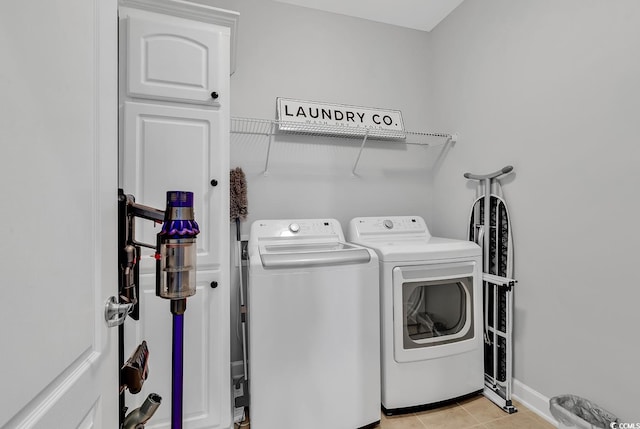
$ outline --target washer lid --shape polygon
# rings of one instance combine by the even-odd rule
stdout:
[[[350,244],[335,242],[333,243],[293,243],[273,244],[259,245],[259,252],[263,267],[276,268],[291,268],[334,265],[367,263],[371,260],[371,256],[368,250],[364,248]]]
[[[334,219],[287,219],[283,220],[260,220],[252,223],[249,244],[249,260],[259,264],[266,268],[294,268],[369,263],[375,256],[371,250],[355,245],[346,243],[341,227],[338,221]]]

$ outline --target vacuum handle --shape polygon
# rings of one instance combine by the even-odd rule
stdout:
[[[508,165],[501,169],[492,173],[481,175],[469,173],[465,173],[464,176],[465,178],[475,180],[480,180],[493,179],[505,174],[509,173],[513,170],[513,166]]]

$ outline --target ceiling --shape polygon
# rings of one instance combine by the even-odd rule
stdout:
[[[274,0],[281,2],[324,11],[400,26],[423,31],[430,31],[459,5],[464,0],[341,0]]]

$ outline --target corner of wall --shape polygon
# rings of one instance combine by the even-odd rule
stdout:
[[[513,381],[513,398],[544,419],[555,426],[557,426],[557,422],[551,414],[549,410],[549,398],[538,392],[515,378]]]

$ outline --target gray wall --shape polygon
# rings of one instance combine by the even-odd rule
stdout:
[[[512,163],[517,173],[503,182],[513,224],[517,286],[515,294],[515,378],[548,397],[568,392],[587,397],[628,421],[637,421],[640,398],[640,333],[640,286],[637,272],[640,237],[638,222],[640,173],[638,167],[640,159],[640,2],[629,0],[488,0],[465,2],[429,35],[433,50],[433,67],[428,82],[434,89],[436,125],[457,130],[463,138],[435,178],[433,223],[436,233],[462,238],[475,187],[463,178],[463,172],[490,172]]]
[[[229,5],[241,13],[236,71],[232,78],[232,116],[268,119],[276,119],[275,97],[283,97],[402,110],[407,129],[419,131],[429,128],[431,99],[427,86],[414,84],[428,78],[428,39],[425,33],[264,0],[235,0]],[[272,146],[268,176],[263,175],[268,138],[234,134],[232,138],[231,165],[242,167],[247,175],[250,219],[242,226],[245,233],[252,221],[260,218],[335,217],[346,227],[348,220],[355,216],[409,212],[426,215],[431,201],[429,171],[438,149],[433,150],[390,142],[369,141],[362,155],[355,178],[351,173],[360,145],[359,140],[318,137],[279,137]]]
[[[240,12],[240,17],[236,72],[231,76],[232,116],[276,120],[276,97],[281,97],[401,110],[406,128],[413,131],[431,131],[433,100],[425,83],[428,79],[428,33],[366,21],[265,0],[200,0],[207,4]],[[350,174],[362,141],[321,137],[277,137],[272,146],[268,175],[263,175],[268,141],[267,137],[233,134],[231,140],[231,167],[241,166],[247,176],[248,188],[249,217],[242,225],[242,234],[248,234],[251,222],[260,219],[330,217],[338,219],[345,230],[350,219],[357,216],[413,214],[427,217],[431,212],[431,166],[439,160],[443,145],[430,148],[390,142],[368,141],[358,165],[357,175]],[[239,344],[233,344],[232,361],[241,359]],[[235,300],[232,304],[232,326],[237,325]],[[443,144],[443,139],[431,139],[428,143]]]
[[[232,135],[231,166],[240,165],[248,175],[250,219],[242,225],[245,234],[252,219],[264,218],[332,216],[345,224],[353,215],[423,214],[435,234],[463,239],[475,187],[461,176],[465,172],[489,172],[511,163],[517,172],[502,182],[513,222],[516,261],[515,378],[547,397],[569,392],[588,397],[628,421],[637,421],[640,343],[638,339],[640,289],[635,268],[640,238],[636,220],[639,178],[640,46],[640,4],[634,0],[500,0],[466,1],[429,34],[262,0],[201,0],[241,12],[237,70],[232,79],[232,116],[275,119],[275,98],[279,96],[402,110],[408,130],[459,131],[462,140],[444,154],[441,149],[374,143],[363,154],[357,178],[349,175],[360,142],[314,138],[277,140],[272,150],[269,176],[262,175],[267,139]],[[231,359],[240,359],[237,343]]]

